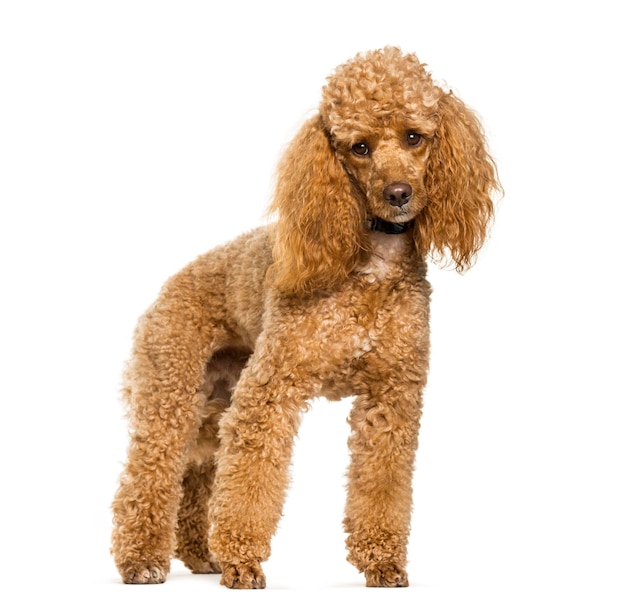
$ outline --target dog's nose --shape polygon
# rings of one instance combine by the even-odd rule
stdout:
[[[383,197],[392,206],[400,207],[407,203],[411,197],[412,193],[412,189],[409,184],[401,182],[395,182],[386,186],[383,191]]]

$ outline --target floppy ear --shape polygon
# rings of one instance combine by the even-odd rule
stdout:
[[[278,213],[273,252],[274,262],[268,273],[270,283],[286,294],[306,294],[325,289],[330,290],[347,277],[359,261],[363,239],[362,217],[359,204],[352,194],[349,179],[341,163],[337,158],[320,116],[316,116],[306,122],[287,149],[279,166],[275,196],[270,210]]]
[[[419,251],[424,255],[428,253],[441,260],[449,258],[454,261],[457,270],[461,271],[471,266],[474,256],[483,244],[493,213],[492,193],[500,188],[495,165],[487,150],[481,125],[473,112],[451,93],[443,95],[439,102],[440,124],[436,132],[429,157],[425,180],[428,202],[416,223],[415,236]]]

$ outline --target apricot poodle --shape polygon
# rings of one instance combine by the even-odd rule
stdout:
[[[276,223],[249,233],[202,256],[167,281],[158,298],[139,321],[124,386],[132,429],[127,462],[114,503],[113,555],[124,583],[159,583],[165,580],[173,556],[195,573],[222,573],[221,583],[232,588],[265,588],[261,562],[268,558],[285,497],[294,437],[307,402],[318,395],[332,399],[353,396],[345,525],[349,560],[364,575],[367,586],[407,586],[406,557],[412,502],[412,477],[429,355],[429,284],[426,278],[426,257],[467,269],[484,240],[493,212],[492,196],[499,188],[496,171],[477,118],[455,95],[437,86],[418,59],[392,47],[359,55],[336,70],[324,88],[319,112],[307,121],[288,148],[280,165],[272,210],[277,216]]]

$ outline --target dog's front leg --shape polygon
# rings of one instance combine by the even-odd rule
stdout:
[[[294,438],[298,428],[301,410],[305,404],[304,396],[290,383],[288,374],[275,371],[270,374],[263,359],[254,354],[234,392],[232,405],[225,413],[220,423],[220,448],[216,454],[217,468],[213,495],[210,502],[210,525],[209,545],[222,567],[222,584],[231,588],[265,588],[265,579],[260,563],[269,557],[271,540],[280,518],[288,482],[288,474]]]
[[[406,552],[409,533],[412,502],[412,476],[421,412],[421,386],[414,385],[409,388],[399,382],[357,397],[350,418],[352,433],[349,442],[351,461],[348,477],[348,494],[344,524],[347,532],[348,560],[365,574],[366,585],[372,587],[403,587],[409,585],[406,570]]]

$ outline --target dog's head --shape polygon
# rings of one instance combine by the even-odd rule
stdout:
[[[368,215],[397,223],[407,222],[415,218],[426,204],[427,197],[425,185],[426,168],[438,121],[438,104],[441,94],[415,56],[404,56],[396,48],[387,49],[361,56],[339,67],[324,88],[320,114],[331,143],[354,185],[356,194],[361,200]]]
[[[405,55],[394,47],[357,56],[337,69],[324,88],[319,113],[305,124],[286,152],[280,167],[273,209],[279,214],[271,275],[275,285],[283,292],[301,294],[323,289],[331,290],[351,273],[369,250],[369,228],[378,220],[399,224],[412,223],[417,256],[452,260],[458,270],[467,269],[483,242],[493,213],[492,193],[499,188],[495,167],[486,147],[481,127],[476,117],[458,98],[435,85],[425,68],[414,55]]]

